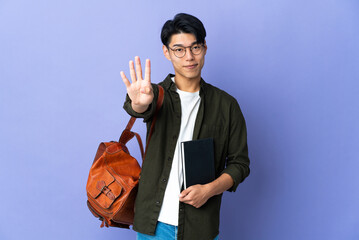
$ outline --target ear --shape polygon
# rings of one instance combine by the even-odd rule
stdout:
[[[169,50],[164,44],[163,47],[163,53],[166,58],[170,61],[171,61]]]
[[[204,49],[205,47],[204,55],[206,55],[207,49],[206,39],[205,41],[204,39]]]

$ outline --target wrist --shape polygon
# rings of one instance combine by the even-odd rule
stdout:
[[[206,187],[205,188],[205,192],[208,199],[215,195],[216,195],[215,190],[215,185],[214,187],[215,182],[214,181],[209,183],[208,183],[202,186]]]
[[[142,105],[134,104],[132,101],[131,105],[132,109],[136,112],[138,113],[142,113],[146,111],[148,109],[149,105]]]

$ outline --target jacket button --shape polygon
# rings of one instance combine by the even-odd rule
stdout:
[[[166,182],[166,179],[162,179],[163,182]]]
[[[168,161],[171,161],[172,158],[170,157],[168,157]]]
[[[155,203],[158,205],[161,203],[158,201]]]

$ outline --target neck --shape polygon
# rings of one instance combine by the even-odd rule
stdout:
[[[200,76],[196,78],[191,79],[185,78],[179,75],[175,75],[175,83],[178,89],[182,91],[189,92],[196,92],[200,90],[200,84],[201,78]]]

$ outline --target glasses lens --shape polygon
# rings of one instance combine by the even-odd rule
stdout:
[[[180,58],[184,56],[185,54],[185,48],[179,47],[177,48],[176,48],[173,50],[175,55]]]
[[[196,55],[200,54],[202,50],[202,46],[200,45],[194,45],[191,49],[192,53]]]

